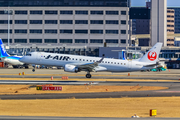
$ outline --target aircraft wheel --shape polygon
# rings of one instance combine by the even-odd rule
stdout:
[[[17,65],[13,65],[13,68],[18,68],[18,66]]]
[[[35,72],[35,69],[32,69],[33,72]]]
[[[30,66],[25,66],[25,69],[28,69],[29,67]]]
[[[91,74],[86,74],[86,78],[91,78]]]

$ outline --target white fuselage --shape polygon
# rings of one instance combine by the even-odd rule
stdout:
[[[22,65],[25,64],[19,61],[20,60],[9,59],[4,59],[5,63],[7,63],[13,65]]]
[[[12,65],[20,65],[20,66],[24,65],[24,63],[19,61],[20,60],[16,58],[18,57],[9,57],[5,58],[4,57],[4,62]],[[19,57],[20,59],[22,56]]]
[[[91,63],[98,61],[102,58],[100,57],[92,57],[75,55],[63,54],[50,53],[40,52],[35,52],[31,53],[31,56],[25,56],[19,60],[27,64],[34,64],[39,65],[52,66],[63,67],[67,64],[76,65],[76,67],[79,63],[79,65]],[[134,60],[124,60],[116,59],[104,58],[102,62],[98,64],[98,65],[95,69],[95,71],[102,71],[119,72],[137,71],[144,70],[153,68],[155,67],[144,67],[144,65],[148,65],[149,63],[142,62]]]

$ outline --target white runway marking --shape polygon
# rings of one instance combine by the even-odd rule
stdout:
[[[169,93],[180,93],[180,91],[154,91],[156,92]]]
[[[86,85],[84,84],[89,85],[96,85],[100,83],[98,82],[92,82],[86,81],[88,82],[84,81],[80,82],[82,81],[78,82],[80,81],[71,81],[73,82],[69,81],[64,82],[62,81],[8,81],[2,80],[4,81],[0,81],[0,84],[47,84],[62,85]]]

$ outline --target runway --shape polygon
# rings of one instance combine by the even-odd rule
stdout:
[[[143,74],[142,76],[142,73],[140,74],[135,75],[133,74],[129,76],[127,75],[122,74],[124,75],[117,75],[113,74],[105,75],[101,74],[103,75],[93,75],[91,76],[93,77],[88,80],[95,79],[113,79],[111,80],[116,79],[143,79],[160,80],[179,80],[180,78],[180,74],[171,75],[165,74],[153,74],[155,75]],[[49,78],[49,79],[53,76],[53,78],[59,78],[59,79],[63,76],[68,76],[69,79],[88,79],[85,77],[85,73],[84,75],[80,74],[78,75],[74,74],[70,75],[72,74],[67,75],[67,74],[64,75],[58,74],[58,77],[57,75],[43,75],[45,76],[41,75],[28,75],[28,74],[23,76],[15,75],[1,75],[0,73],[0,78]]]
[[[60,79],[61,79],[62,76],[68,76],[69,79],[86,79],[85,74],[86,76],[86,72],[72,73],[64,72],[63,70],[57,69],[37,69],[36,72],[32,72],[32,70],[30,69],[3,69],[0,74],[0,78],[38,78],[45,78],[50,80],[51,76],[53,76],[53,78]],[[180,73],[178,70],[174,69],[175,70],[170,70],[159,72],[129,72],[130,74],[130,76],[128,76],[128,72],[119,73],[103,72],[91,72],[92,76],[93,77],[88,80],[95,79],[143,79],[160,80],[179,80],[180,78]],[[19,77],[19,73],[23,73],[24,71],[25,75],[20,75]]]
[[[34,81],[26,80],[27,81],[23,80],[0,80],[0,84],[16,84],[21,85],[19,84],[24,85],[43,85],[47,84],[60,85],[79,85],[90,84],[94,85],[99,84],[99,82],[85,81],[36,81],[32,80]]]
[[[20,85],[33,85],[31,86],[47,84],[60,85],[82,85],[90,83],[95,86],[133,86],[158,86],[167,87],[170,89],[163,90],[141,91],[135,91],[113,92],[109,92],[87,93],[57,93],[35,94],[21,94],[7,95],[9,94],[4,95],[0,95],[0,100],[28,100],[28,99],[32,100],[55,99],[86,99],[91,98],[89,99],[104,98],[113,98],[134,97],[134,98],[141,97],[163,97],[180,96],[180,76],[179,71],[175,70],[169,73],[169,71],[163,72],[136,72],[130,73],[130,76],[128,76],[128,73],[110,73],[106,72],[100,73],[92,73],[92,78],[90,79],[85,78],[85,73],[69,74],[60,70],[38,70],[34,73],[27,69],[24,76],[19,76],[18,73],[22,73],[26,69],[17,69],[16,71],[13,69],[8,72],[12,74],[8,74],[2,73],[8,71],[5,69],[0,75],[0,84],[2,85],[6,84],[11,85],[9,84],[15,85],[13,84]],[[83,119],[92,120],[115,120],[119,119],[124,120],[129,120],[133,118],[96,118],[86,117],[88,118],[82,117],[50,117],[42,116],[44,117],[30,116],[32,117],[26,116],[0,116],[0,120],[50,120],[48,119],[55,120],[85,120]],[[140,118],[138,119],[147,120],[153,119],[156,120],[170,120],[174,119],[175,120],[180,118]],[[64,76],[68,76],[69,80],[62,80],[61,77]],[[54,80],[51,80],[51,76],[53,76]]]
[[[63,80],[62,81],[61,76],[67,75],[67,73],[61,70],[42,70],[41,69],[36,72],[38,73],[33,73],[29,70],[26,70],[26,73],[30,73],[23,76],[20,76],[17,74],[0,74],[0,84],[15,84],[36,85],[48,84],[59,85],[79,85],[90,84],[88,83],[95,85],[106,85],[127,86],[137,86],[135,85],[144,86],[156,86],[169,87],[169,89],[165,90],[143,91],[118,92],[113,92],[91,93],[66,93],[60,94],[62,93],[56,94],[53,93],[49,94],[43,94],[23,95],[0,95],[0,99],[65,99],[75,97],[76,99],[87,98],[108,98],[135,97],[159,97],[176,96],[180,96],[180,79],[179,81],[180,76],[179,72],[175,70],[171,70],[172,72],[167,71],[163,72],[134,72],[130,73],[130,76],[127,76],[127,73],[111,73],[107,72],[97,73],[92,73],[94,76],[90,79],[85,78],[83,73],[73,74],[68,74],[69,80]],[[52,74],[53,76],[54,74],[53,78],[57,80],[50,80]],[[10,80],[14,78],[21,79],[21,80]],[[18,69],[18,71],[22,71],[22,69]],[[24,78],[29,79],[27,80],[23,80]],[[56,74],[60,72],[62,74]],[[48,80],[43,80],[43,79],[47,79]],[[97,81],[100,80],[101,78],[101,81]],[[15,72],[11,70],[13,72],[11,73]],[[7,79],[5,80],[2,79]]]
[[[129,86],[134,86],[138,84],[142,85],[143,86],[164,86],[162,87],[166,86],[166,87],[173,84],[175,85],[180,82],[179,80],[170,80],[166,81],[162,80],[163,81],[159,80],[158,81],[156,80],[149,81],[143,80],[142,81],[130,80],[127,79],[116,81],[117,80],[113,81],[114,80],[110,81],[105,81],[107,80],[101,81],[103,80],[99,81],[97,80],[99,79],[95,79],[98,81],[90,81],[90,79],[88,79],[89,81],[84,80],[83,82],[83,80],[79,81],[78,80],[70,81],[72,80],[63,81],[59,80],[61,81],[55,80],[57,81],[49,80],[0,80],[0,84],[16,84],[33,85],[41,85],[45,84],[62,85],[82,85],[87,84],[98,85],[96,84],[103,85],[112,85]]]
[[[168,92],[164,91],[133,91],[131,92],[109,92],[93,93],[70,93],[54,94],[56,93],[48,94],[32,94],[25,95],[27,94],[17,95],[0,95],[0,99],[4,100],[7,99],[65,99],[74,98],[78,99],[93,98],[113,98],[130,97],[165,97],[180,96],[180,91],[176,92],[177,91],[172,91]]]
[[[168,87],[170,88],[166,90],[162,90],[144,91],[137,91],[119,92],[110,92],[92,93],[60,93],[56,94],[52,93],[46,94],[41,94],[23,95],[0,95],[0,99],[42,99],[61,99],[74,98],[78,99],[91,98],[112,98],[131,97],[165,97],[176,96],[180,96],[180,84],[178,84],[175,82],[147,82],[125,81],[101,81],[93,83],[95,85],[107,85],[126,86],[137,86],[135,85],[144,86],[159,86]],[[62,84],[69,85],[73,84],[80,85],[84,85],[84,83],[89,83],[90,81],[48,81],[18,81],[12,80],[14,81],[8,80],[2,80],[1,79],[0,84],[32,84],[30,85],[37,84],[44,84],[42,83],[51,84],[58,84],[56,85]]]

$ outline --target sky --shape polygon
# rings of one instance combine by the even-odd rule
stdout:
[[[137,6],[145,6],[145,4],[146,6],[145,1],[150,1],[148,0],[131,0],[131,5],[132,7]],[[167,6],[170,7],[180,7],[180,0],[167,0]]]

